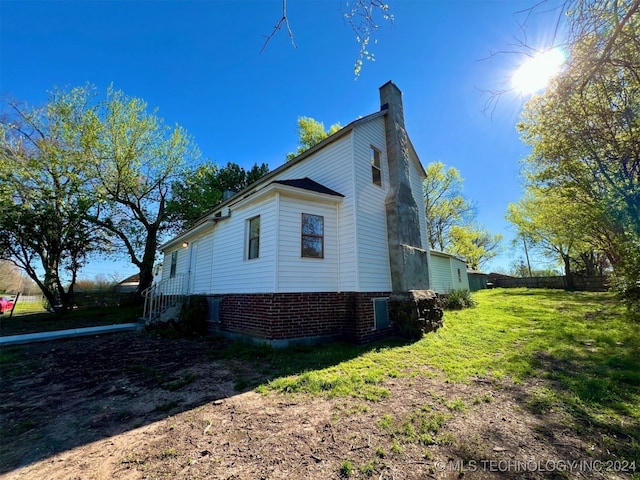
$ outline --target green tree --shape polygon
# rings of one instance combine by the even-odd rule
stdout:
[[[172,197],[168,204],[171,227],[173,231],[180,231],[191,227],[202,217],[221,203],[226,192],[236,193],[258,180],[269,172],[268,164],[255,165],[248,171],[236,164],[230,162],[222,168],[211,162],[205,162],[190,170],[186,170],[172,185]]]
[[[526,239],[529,245],[537,248],[546,256],[558,262],[563,266],[568,288],[573,288],[574,259],[584,256],[593,249],[591,241],[588,215],[583,210],[583,206],[562,195],[561,191],[551,188],[543,189],[530,187],[527,191],[525,197],[516,203],[509,205],[506,217],[516,228],[519,236]]]
[[[338,122],[330,126],[328,131],[326,131],[323,123],[309,117],[299,117],[297,123],[297,129],[299,137],[299,145],[296,152],[287,154],[287,161],[289,161],[338,131],[342,128]]]
[[[74,287],[78,270],[86,261],[92,252],[104,246],[104,239],[93,225],[87,221],[87,215],[95,206],[95,199],[89,192],[85,174],[86,160],[80,152],[81,139],[78,130],[68,129],[68,124],[83,116],[82,102],[85,97],[85,89],[74,89],[68,92],[53,91],[45,108],[34,108],[12,102],[7,105],[8,109],[0,128],[0,257],[17,265],[36,283],[51,306],[60,305],[63,311],[72,307]]]
[[[581,206],[572,211],[577,214],[588,211],[599,217],[609,233],[596,232],[591,238],[608,257],[618,274],[628,277],[627,284],[632,285],[639,281],[638,270],[621,259],[629,257],[628,252],[640,240],[640,113],[640,0],[620,0],[611,2],[575,1],[569,4],[566,19],[568,61],[564,69],[551,84],[544,94],[535,97],[527,103],[518,126],[524,142],[532,147],[532,153],[525,161],[526,177],[530,186],[564,192],[563,200],[570,197]]]
[[[450,230],[451,245],[448,249],[449,252],[466,259],[468,266],[476,270],[480,270],[487,262],[499,254],[501,250],[502,234],[493,234],[487,229],[482,227],[453,225]]]
[[[82,133],[83,154],[88,161],[87,172],[93,190],[98,196],[99,208],[92,210],[91,221],[102,229],[117,248],[125,251],[131,261],[140,271],[140,281],[137,293],[138,297],[153,282],[153,269],[160,237],[167,228],[168,212],[167,206],[170,199],[172,184],[179,179],[185,165],[193,163],[199,158],[199,152],[192,139],[181,126],[168,127],[157,114],[157,110],[149,113],[143,100],[125,95],[122,91],[109,87],[105,99],[99,102],[85,106],[85,114],[73,128],[78,128]]]
[[[427,177],[423,184],[423,192],[427,226],[427,237],[431,247],[444,252],[452,243],[451,229],[455,226],[469,225],[473,218],[473,208],[471,204],[462,194],[463,180],[458,170],[453,167],[446,168],[443,162],[434,162],[427,165],[426,171]]]
[[[447,167],[441,162],[433,162],[427,165],[426,172],[427,177],[423,183],[423,191],[427,233],[428,242],[432,248],[463,257],[472,268],[479,269],[488,261],[496,256],[500,251],[503,236],[499,234],[493,235],[485,228],[472,222],[475,215],[473,205],[462,195],[463,180],[458,170],[453,167]]]

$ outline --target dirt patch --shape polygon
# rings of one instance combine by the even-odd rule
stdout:
[[[385,383],[391,396],[375,403],[351,398],[329,398],[258,393],[241,390],[265,380],[263,359],[219,358],[218,352],[229,344],[222,340],[170,340],[151,335],[129,333],[3,348],[0,459],[0,477],[11,479],[154,479],[281,479],[375,478],[379,479],[474,478],[629,478],[631,473],[593,463],[607,455],[592,437],[580,436],[579,429],[553,408],[538,409],[531,402],[531,392],[545,388],[542,382],[518,385],[481,380],[462,385],[422,376],[390,379]]]

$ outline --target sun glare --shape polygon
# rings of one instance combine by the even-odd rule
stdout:
[[[529,95],[544,89],[548,84],[551,78],[559,72],[565,60],[564,54],[558,48],[555,48],[539,53],[522,64],[514,73],[511,80],[512,86],[516,91],[522,95]]]

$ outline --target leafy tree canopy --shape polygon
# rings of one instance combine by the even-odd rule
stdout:
[[[248,171],[234,163],[230,162],[222,168],[211,162],[203,162],[193,169],[184,171],[180,178],[172,184],[172,198],[168,205],[172,230],[178,232],[193,226],[198,220],[222,202],[225,192],[236,193],[253,183],[268,173],[269,169],[267,164],[255,165]]]
[[[487,229],[474,223],[473,220],[475,215],[473,205],[462,195],[463,180],[458,170],[453,167],[447,167],[441,162],[434,162],[427,165],[426,171],[427,177],[423,184],[423,190],[427,227],[427,237],[432,248],[454,254],[463,257],[472,268],[479,269],[488,261],[499,253],[501,247],[502,235],[498,234],[491,234]]]
[[[112,253],[125,252],[140,271],[140,292],[152,283],[153,268],[159,237],[167,226],[167,207],[172,183],[186,165],[197,160],[199,153],[190,136],[179,126],[167,127],[155,111],[150,113],[145,102],[109,87],[104,98],[99,98],[94,88],[88,85],[67,90],[56,90],[50,94],[47,104],[41,108],[9,104],[9,113],[2,125],[0,208],[2,212],[2,255],[20,266],[36,281],[51,304],[59,302],[70,308],[77,271],[93,252]],[[62,271],[66,272],[67,281],[63,280]],[[67,292],[62,284],[69,284]]]
[[[84,116],[83,103],[86,97],[84,89],[73,89],[67,92],[56,91],[51,94],[48,104],[41,109],[13,102],[6,103],[4,117],[0,125],[0,257],[17,265],[37,284],[51,306],[60,305],[64,311],[73,305],[73,288],[78,270],[87,260],[91,253],[104,247],[104,238],[87,217],[96,206],[87,175],[87,158],[81,154],[82,142],[79,131],[69,126]]]
[[[336,123],[330,126],[328,130],[326,131],[323,123],[309,117],[299,117],[297,123],[297,129],[299,137],[299,145],[296,152],[287,154],[287,160],[291,160],[320,142],[338,131],[342,128],[340,124]]]
[[[518,127],[524,142],[532,147],[532,153],[525,161],[525,172],[529,196],[537,197],[533,188],[578,206],[569,206],[562,214],[566,222],[556,222],[554,236],[566,238],[566,224],[575,225],[579,232],[586,230],[580,221],[586,212],[598,220],[599,230],[591,222],[587,222],[591,231],[587,239],[608,255],[613,267],[632,285],[640,279],[636,273],[640,268],[631,268],[625,258],[630,258],[629,251],[640,240],[640,103],[640,0],[597,1],[577,0],[566,3],[566,28],[568,34],[565,46],[568,56],[565,67],[543,94],[533,97],[526,105]],[[531,201],[525,198],[525,205]]]

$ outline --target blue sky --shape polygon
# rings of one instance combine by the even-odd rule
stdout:
[[[521,27],[526,15],[517,13],[536,4],[534,0],[520,1],[388,0],[395,18],[392,24],[383,22],[372,47],[375,62],[365,62],[359,78],[354,78],[353,67],[358,49],[354,34],[342,17],[342,0],[288,0],[288,15],[297,48],[293,48],[286,32],[279,32],[260,55],[265,39],[281,15],[281,0],[237,1],[59,1],[1,0],[0,87],[2,94],[35,104],[44,102],[48,89],[93,83],[103,92],[110,83],[130,96],[142,97],[169,124],[179,123],[193,135],[204,157],[221,164],[234,161],[247,169],[256,162],[276,168],[297,145],[296,119],[308,115],[328,126],[339,121],[342,125],[379,109],[378,88],[390,79],[403,91],[407,130],[424,165],[437,160],[458,168],[464,179],[464,194],[477,205],[477,220],[495,233],[504,233],[506,244],[513,234],[503,217],[508,203],[521,197],[518,160],[528,154],[514,127],[525,99],[511,92],[502,96],[493,112],[482,112],[489,97],[484,91],[504,89],[524,56],[512,53],[490,54],[518,49],[517,42],[525,38],[531,46],[547,48],[556,17],[551,14],[530,16],[525,33]],[[89,279],[99,274],[126,276],[137,270],[125,261],[93,261],[80,274]],[[488,265],[487,270],[507,267],[520,253],[509,250]]]

